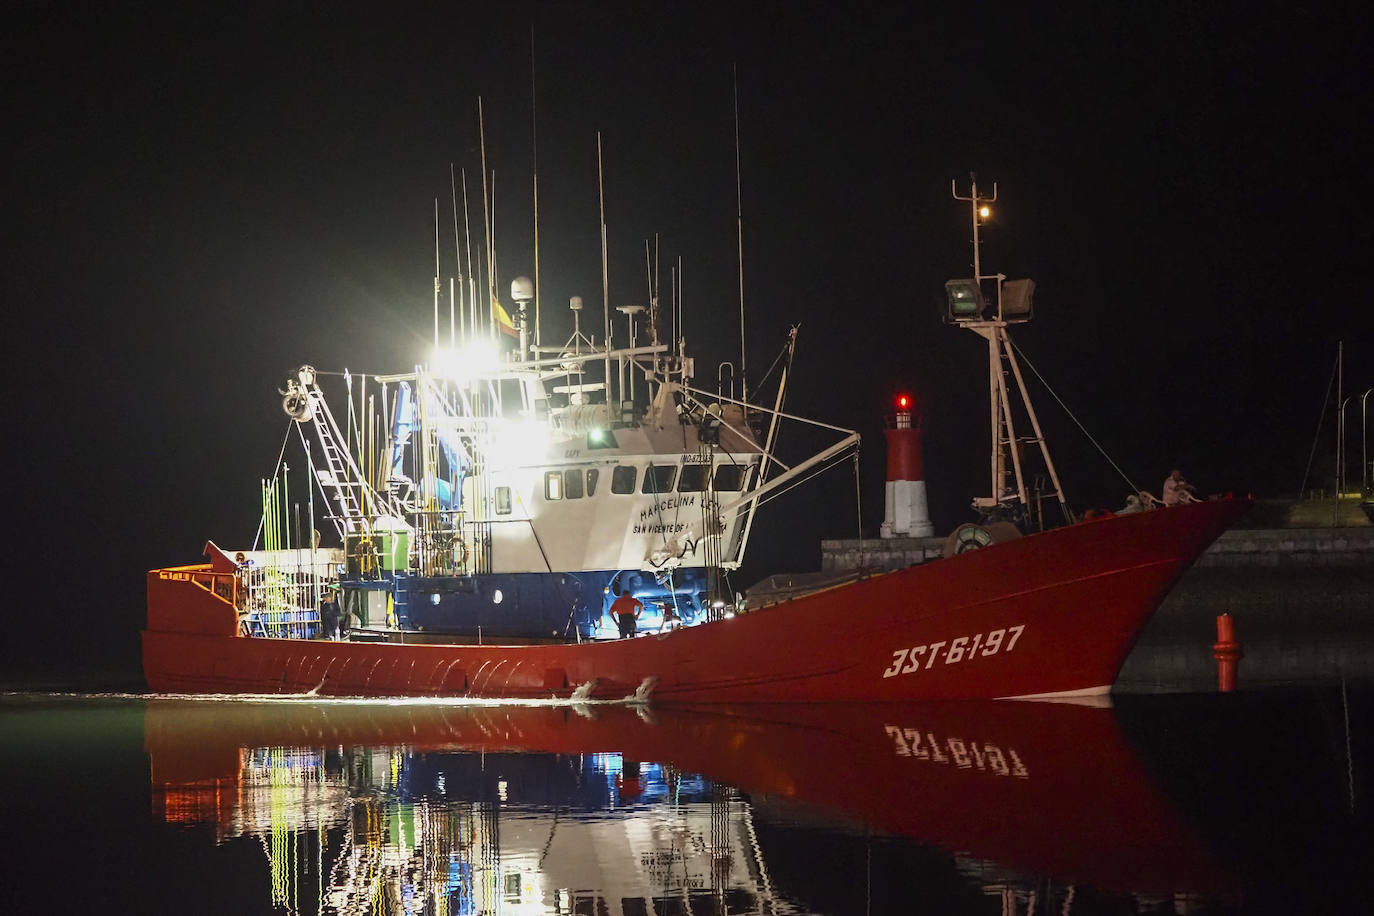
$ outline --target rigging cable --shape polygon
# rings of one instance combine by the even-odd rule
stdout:
[[[864,567],[864,546],[862,516],[862,509],[861,488],[859,468],[859,452],[856,446],[853,459],[856,501],[857,533],[859,544],[859,567]]]
[[[285,435],[279,452],[279,456],[273,474],[273,479],[275,479],[278,471],[281,469],[284,459],[284,454],[287,443],[289,439],[292,425],[299,425],[293,420],[288,420],[288,428]],[[258,527],[253,542],[253,550],[257,550],[259,541],[263,533],[263,529],[265,517],[265,513],[260,518]]]
[[[1331,391],[1335,383],[1340,361],[1339,352],[1337,359],[1333,365],[1332,372],[1324,398],[1321,412],[1311,451],[1300,489],[1300,498],[1306,498],[1306,488],[1325,417],[1327,408],[1331,399]]]
[[[1083,425],[1034,366],[1021,348],[1013,341],[1007,338],[1017,355],[1024,361],[1047,391],[1061,407],[1068,416],[1130,488],[1133,493],[1139,493],[1140,490]]]
[[[788,345],[784,344],[780,351],[757,385],[756,390],[764,387],[767,383],[772,374],[787,355]]]
[[[825,462],[821,463],[793,482],[782,488],[756,500],[755,504],[759,508],[815,477],[836,466],[843,457],[843,453],[831,457]]]

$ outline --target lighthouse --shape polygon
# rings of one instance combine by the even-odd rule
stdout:
[[[901,394],[897,396],[894,426],[885,430],[887,445],[887,479],[885,493],[885,518],[880,529],[881,538],[910,537],[931,537],[934,532],[929,516],[924,478],[919,421],[914,421],[915,409],[914,398],[906,394]]]

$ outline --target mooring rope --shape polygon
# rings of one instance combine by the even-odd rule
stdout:
[[[1309,457],[1300,489],[1300,498],[1306,498],[1307,483],[1324,423],[1326,412],[1331,400],[1331,391],[1335,385],[1340,364],[1340,357],[1338,353],[1337,361],[1333,363],[1332,370],[1324,397],[1322,408]]]

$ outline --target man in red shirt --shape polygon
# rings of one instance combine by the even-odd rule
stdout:
[[[643,604],[628,591],[623,591],[612,604],[610,610],[613,617],[617,620],[620,638],[634,637],[637,627],[637,620],[643,608]]]

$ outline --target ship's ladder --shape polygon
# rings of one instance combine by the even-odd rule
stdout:
[[[375,515],[381,501],[375,491],[366,483],[355,459],[342,442],[343,438],[319,387],[312,384],[307,389],[310,406],[310,414],[323,457],[323,467],[316,465],[315,472],[320,485],[325,490],[333,490],[338,507],[336,522],[342,521],[341,530],[365,530],[364,521],[368,516],[367,509],[372,508]]]
[[[432,425],[430,397],[422,396],[419,400],[421,427],[423,497],[423,509],[431,513],[437,510],[438,502],[436,488],[439,468],[438,457],[438,436]]]

